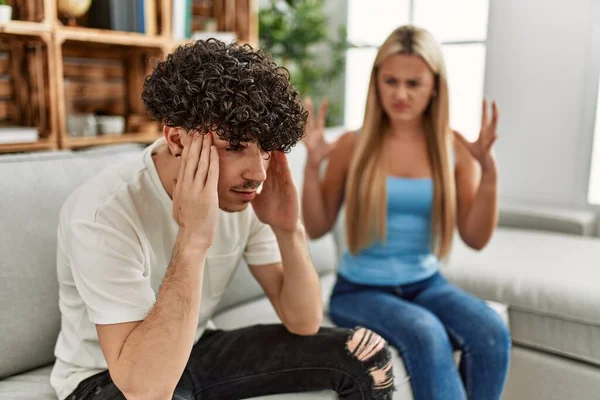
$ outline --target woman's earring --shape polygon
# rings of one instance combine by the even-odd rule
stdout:
[[[432,97],[436,97],[437,96],[437,92],[435,89],[432,93]]]
[[[177,159],[181,158],[181,154],[177,154],[176,153],[175,158],[179,158]]]

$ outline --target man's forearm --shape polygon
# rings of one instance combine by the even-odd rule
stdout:
[[[146,318],[130,334],[124,344],[117,363],[122,382],[125,387],[120,388],[125,394],[130,393],[132,398],[144,397],[149,394],[151,398],[169,398],[181,376],[188,360],[193,346],[199,318],[203,274],[206,252],[205,248],[194,248],[184,243],[179,238],[173,250],[172,259],[159,292],[156,303]]]
[[[285,320],[286,327],[294,333],[307,335],[316,333],[321,325],[323,310],[319,278],[313,265],[308,252],[304,228],[300,223],[298,229],[294,232],[275,232],[281,253],[284,273],[284,281],[280,297],[280,301]]]

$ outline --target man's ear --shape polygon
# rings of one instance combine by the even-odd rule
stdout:
[[[170,151],[173,156],[178,156],[183,153],[184,143],[186,134],[183,129],[174,127],[170,127],[165,125],[163,128],[163,134]]]

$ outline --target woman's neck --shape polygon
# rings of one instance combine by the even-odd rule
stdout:
[[[422,119],[415,119],[410,121],[391,121],[388,130],[390,135],[394,137],[401,138],[415,138],[424,136],[425,132],[423,121]]]

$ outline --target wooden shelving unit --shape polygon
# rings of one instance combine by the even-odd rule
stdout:
[[[52,150],[56,149],[56,143],[53,138],[42,138],[34,143],[20,143],[2,144],[0,147],[0,153],[7,153],[26,152],[35,151]]]
[[[190,40],[172,40],[172,0],[156,0],[157,28],[155,35],[65,25],[59,18],[56,0],[12,0],[19,19],[0,25],[0,124],[7,122],[15,125],[36,126],[40,134],[38,142],[0,144],[0,153],[38,151],[58,149],[75,149],[93,146],[123,143],[150,143],[160,136],[160,126],[146,115],[141,98],[144,77],[151,72],[154,65],[177,47]],[[239,41],[258,45],[258,0],[193,0],[192,15],[215,19],[220,32],[235,30]],[[126,120],[126,133],[118,135],[73,136],[68,132],[67,115],[80,113],[120,115]]]
[[[153,141],[158,137],[158,133],[125,133],[125,134],[114,136],[99,136],[87,138],[73,137],[68,137],[62,147],[72,149],[91,146],[100,145],[124,143],[149,143]]]
[[[8,23],[0,24],[0,33],[5,34],[19,35],[32,36],[44,36],[51,31],[50,25],[45,23],[26,21],[21,21],[15,20]]]

